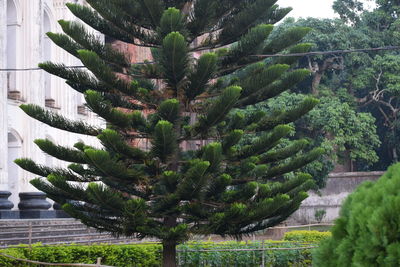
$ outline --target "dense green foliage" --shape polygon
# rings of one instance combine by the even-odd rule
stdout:
[[[361,99],[361,110],[367,111],[377,118],[377,124],[379,131],[380,138],[383,144],[379,154],[383,160],[386,160],[386,165],[389,161],[397,162],[399,159],[400,148],[398,143],[400,132],[399,110],[400,106],[400,92],[398,87],[400,80],[399,72],[400,70],[400,56],[395,54],[386,54],[381,56],[379,55],[375,56],[367,67],[359,70],[356,77],[353,80],[353,89],[357,99]]]
[[[312,73],[312,77],[295,88],[293,92],[302,93],[310,93],[319,98],[326,96],[326,90],[339,101],[332,110],[336,113],[343,111],[343,105],[348,105],[347,110],[351,109],[359,119],[360,126],[371,124],[371,115],[375,118],[376,131],[374,128],[365,129],[364,137],[368,136],[373,142],[364,145],[360,135],[350,136],[338,136],[338,143],[346,142],[353,143],[353,145],[345,144],[347,158],[352,160],[356,170],[385,170],[392,162],[397,162],[400,149],[396,140],[398,133],[398,95],[394,87],[397,83],[398,67],[398,50],[392,51],[381,51],[365,53],[333,54],[315,56],[303,58],[299,65],[309,69]],[[398,16],[399,4],[388,1],[370,1],[370,3],[376,2],[376,8],[368,11],[360,1],[350,0],[336,0],[334,6],[336,12],[341,16],[342,20],[320,19],[311,18],[295,21],[291,18],[281,25],[282,29],[295,26],[310,26],[314,29],[305,37],[305,41],[313,44],[312,51],[327,51],[360,48],[373,48],[400,45]],[[352,132],[347,129],[353,127],[354,123],[350,120],[340,127],[345,132]],[[333,140],[337,137],[335,133],[329,133],[329,140]],[[344,158],[341,154],[343,150],[339,149],[337,159]],[[329,125],[329,121],[324,121],[325,125]],[[375,142],[378,136],[380,142]]]
[[[295,231],[285,232],[284,236],[283,240],[300,242],[316,244],[321,242],[321,241],[331,237],[331,232],[322,232],[314,230],[297,230]]]
[[[373,169],[379,158],[377,154],[382,140],[378,137],[377,128],[380,117],[374,117],[370,112],[359,109],[352,87],[348,89],[344,79],[345,78],[351,81],[354,77],[346,76],[348,68],[354,68],[363,66],[369,62],[367,54],[360,53],[306,56],[300,59],[299,66],[309,69],[312,75],[294,87],[290,93],[282,94],[279,98],[269,101],[268,105],[279,105],[283,103],[290,105],[303,97],[311,95],[319,99],[320,103],[307,115],[295,122],[296,130],[295,138],[308,137],[314,146],[321,146],[329,153],[301,170],[316,176],[317,185],[321,188],[325,185],[326,178],[336,165],[344,165],[347,170],[359,170],[363,171]],[[362,47],[368,48],[377,45],[370,42],[370,38],[367,33],[357,30],[339,20],[309,18],[296,20],[289,18],[280,24],[275,34],[295,26],[314,28],[303,40],[312,45],[311,51],[326,51],[357,48]],[[265,104],[262,108],[269,108]]]
[[[22,109],[30,116],[52,127],[71,132],[96,136],[103,146],[98,149],[79,142],[72,148],[57,145],[48,140],[37,140],[36,144],[47,154],[70,163],[67,168],[54,168],[40,165],[29,159],[19,159],[15,162],[23,168],[44,178],[33,179],[31,183],[61,205],[66,212],[92,227],[118,235],[159,238],[163,243],[164,266],[175,266],[175,245],[186,240],[193,234],[217,234],[237,237],[267,228],[283,221],[298,208],[313,183],[310,174],[294,173],[320,156],[325,151],[320,148],[308,149],[305,140],[285,141],[295,131],[290,125],[312,109],[319,101],[307,97],[291,109],[280,109],[273,112],[242,112],[247,108],[278,96],[309,76],[310,71],[295,68],[296,56],[264,62],[253,54],[303,52],[310,50],[310,45],[299,42],[311,29],[306,27],[293,27],[272,35],[273,24],[279,21],[289,12],[291,8],[279,8],[275,0],[236,1],[232,0],[167,1],[157,0],[86,0],[91,7],[68,3],[67,7],[79,19],[101,33],[120,41],[152,49],[153,61],[130,65],[128,56],[116,50],[88,32],[80,22],[60,21],[64,34],[47,34],[56,44],[79,59],[87,69],[70,69],[63,65],[47,62],[40,64],[41,69],[64,79],[75,90],[84,94],[88,108],[107,122],[107,129],[100,129],[82,122],[76,122],[34,105],[21,105]],[[133,142],[145,139],[149,141],[150,147],[132,147]],[[249,145],[237,145],[248,136],[257,136]],[[153,80],[159,80],[162,86],[157,87]],[[202,54],[196,59],[193,53]]]
[[[17,258],[50,263],[73,263],[94,264],[97,262],[97,258],[102,257],[101,263],[105,265],[126,267],[124,266],[150,267],[161,266],[161,254],[162,246],[158,244],[128,245],[92,245],[88,246],[82,245],[60,246],[43,246],[39,243],[33,245],[31,250],[27,247],[3,249],[0,252]],[[0,257],[0,266],[6,267],[19,266],[33,266],[28,263],[24,264],[24,263],[1,256]]]
[[[357,188],[346,200],[340,211],[340,216],[336,221],[332,229],[332,237],[322,242],[320,248],[316,251],[313,263],[317,266],[325,266],[323,267],[335,266],[399,266],[400,262],[400,246],[399,241],[400,221],[398,211],[400,203],[400,164],[396,164],[388,169],[388,171],[376,182],[366,182]]]
[[[334,163],[342,163],[345,159],[350,159],[368,167],[379,160],[375,151],[380,144],[380,141],[376,133],[375,119],[370,113],[358,112],[352,107],[350,103],[343,101],[343,97],[336,96],[335,93],[327,89],[320,89],[318,97],[320,101],[316,107],[300,119],[294,123],[296,131],[287,139],[308,138],[309,142],[315,146],[319,146],[324,148],[328,155],[324,156],[303,168],[302,170],[313,175],[318,187],[321,188],[325,185],[325,178],[332,169]],[[255,109],[262,110],[266,112],[272,112],[277,110],[281,107],[286,107],[291,108],[308,97],[306,94],[286,92],[268,102],[257,105]],[[254,139],[250,138],[247,142],[248,144]]]
[[[376,134],[375,118],[368,113],[356,112],[348,103],[341,101],[341,99],[328,90],[320,93],[320,105],[308,114],[307,119],[311,123],[310,136],[325,137],[322,142],[322,146],[337,154],[332,153],[332,158],[340,162],[340,158],[345,158],[344,152],[348,152],[351,160],[362,162],[367,165],[377,162],[378,158],[374,150],[381,144]]]
[[[304,246],[295,242],[273,241],[265,241],[263,246],[262,242],[255,241],[253,242],[244,242],[204,243],[190,243],[179,246],[179,261],[182,266],[194,267],[201,266],[214,266],[212,267],[227,266],[257,267],[262,265],[262,258],[264,255],[264,262],[265,266],[277,267],[296,266],[303,267],[311,265],[311,249],[289,250],[268,250],[268,248],[294,248]],[[217,251],[220,250],[228,250],[230,249],[251,249],[248,251]],[[261,248],[267,249],[264,253],[258,249],[263,249]],[[200,250],[212,250],[207,252],[203,252]]]
[[[398,95],[392,86],[396,84],[398,72],[399,53],[396,49],[395,51],[383,51],[376,53],[370,53],[357,56],[358,61],[349,60],[349,58],[354,58],[354,56],[345,56],[346,65],[341,73],[337,83],[348,91],[354,100],[357,110],[371,113],[376,119],[379,137],[382,143],[381,147],[377,151],[379,157],[379,161],[372,169],[384,170],[391,164],[398,161],[398,154],[400,151],[397,140],[398,124]],[[364,40],[364,44],[360,44],[359,41],[352,46],[361,48],[368,47],[397,46],[400,44],[399,23],[398,19],[400,8],[398,1],[378,0],[368,2],[376,7],[371,10],[367,9],[365,4],[355,0],[336,0],[334,4],[337,14],[352,14],[353,19],[347,19],[343,17],[344,21],[349,21],[354,25],[350,28],[352,32],[366,36],[358,40]]]
[[[156,244],[114,245],[94,245],[86,246],[82,245],[66,246],[40,246],[40,244],[34,244],[31,251],[28,247],[2,249],[0,252],[9,255],[22,259],[27,259],[50,263],[76,263],[95,264],[98,257],[102,258],[102,264],[107,265],[124,267],[128,266],[145,267],[155,267],[161,265],[161,256],[162,244]],[[263,246],[261,242],[190,242],[178,246],[178,258],[179,266],[193,267],[202,266],[260,266],[262,261],[262,252],[257,250],[251,251],[216,251],[222,249],[226,250],[245,249],[261,249]],[[302,250],[266,250],[264,254],[265,265],[273,267],[296,266],[309,266],[311,261],[311,253],[310,249],[304,249]],[[302,240],[296,240],[296,242],[270,241],[264,241],[264,248],[288,248],[300,246],[297,242]],[[0,256],[0,266],[6,267],[21,266],[19,267],[32,266],[2,256]],[[216,250],[209,252],[204,252],[200,250]],[[303,235],[306,239],[308,235]]]

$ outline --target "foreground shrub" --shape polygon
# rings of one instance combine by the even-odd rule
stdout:
[[[31,250],[26,247],[5,249],[0,251],[2,253],[19,258],[51,263],[74,263],[95,264],[98,257],[102,257],[102,264],[114,266],[131,266],[140,267],[161,266],[161,245],[159,244],[122,245],[110,245],[70,246],[41,246],[38,244],[33,246]],[[23,267],[31,265],[20,262],[1,256],[0,259],[0,266],[5,267],[9,267],[18,266]]]
[[[263,257],[266,266],[275,267],[298,266],[296,267],[310,266],[311,262],[311,253],[309,249],[295,250],[267,250],[264,252],[255,249],[268,248],[285,248],[298,247],[297,242],[279,241],[265,241],[264,244],[261,242],[222,242],[218,243],[210,242],[191,242],[178,246],[178,262],[180,266],[192,267],[203,266],[230,266],[257,267],[261,265]],[[32,250],[26,247],[12,248],[0,250],[0,252],[19,258],[37,261],[55,263],[76,263],[95,264],[98,257],[102,257],[102,264],[114,266],[133,267],[146,267],[161,266],[161,245],[157,244],[115,245],[98,245],[84,246],[80,245],[72,246],[42,246],[39,244],[32,246]],[[0,256],[0,267],[12,267],[14,266],[25,267],[30,265]],[[231,249],[241,249],[236,251],[223,251]],[[213,250],[206,252],[202,250]]]
[[[314,230],[309,231],[305,230],[298,230],[296,231],[286,232],[284,235],[284,240],[291,241],[303,242],[308,243],[318,243],[330,237],[331,237],[331,232],[322,232]]]
[[[376,182],[366,182],[359,186],[356,191],[347,198],[340,212],[340,217],[336,220],[335,225],[332,229],[332,237],[322,242],[320,248],[316,250],[313,260],[313,265],[326,267],[335,266],[400,266],[400,183],[400,163],[389,168],[389,170]]]

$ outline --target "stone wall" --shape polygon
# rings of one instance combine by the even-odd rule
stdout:
[[[328,178],[326,187],[318,193],[314,192],[309,192],[309,197],[304,201],[299,209],[287,221],[288,224],[305,224],[316,223],[315,212],[318,210],[325,210],[326,214],[322,221],[325,223],[331,223],[338,217],[340,208],[344,200],[349,194],[355,190],[358,185],[365,181],[372,180],[376,180],[385,172],[343,172],[341,173],[331,173]]]

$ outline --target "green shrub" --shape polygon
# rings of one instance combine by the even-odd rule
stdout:
[[[305,230],[296,230],[298,231],[294,231],[286,232],[284,235],[284,240],[291,241],[303,242],[308,243],[318,243],[330,237],[331,237],[331,232],[322,232],[314,230],[309,231]]]
[[[20,258],[44,262],[57,263],[78,263],[95,264],[98,257],[102,257],[102,264],[116,266],[152,267],[161,265],[161,245],[157,244],[115,245],[97,245],[85,246],[81,245],[71,246],[43,246],[40,244],[32,245],[32,250],[26,247],[14,248],[0,250],[0,252]],[[205,266],[232,266],[255,267],[261,265],[263,252],[254,250],[228,251],[219,251],[217,250],[236,249],[256,249],[272,247],[299,247],[297,243],[285,241],[272,241],[258,242],[231,242],[189,242],[178,247],[178,259],[180,266],[190,267]],[[268,250],[264,252],[265,266],[278,267],[294,266],[299,267],[311,265],[311,253],[309,249],[303,250]],[[15,266],[24,267],[29,265],[9,259],[5,257],[0,257],[0,266],[5,267],[11,267]],[[204,252],[200,250],[206,250],[215,250],[210,252]]]
[[[272,241],[268,240],[263,243],[258,241],[250,242],[222,242],[218,243],[206,242],[199,242],[201,243],[192,242],[179,246],[179,256],[178,261],[181,266],[189,267],[206,266],[232,266],[257,267],[261,265],[263,252],[255,249],[268,248],[276,248],[283,247],[287,248],[294,247],[298,247],[298,244],[292,242],[276,241]],[[276,267],[297,266],[310,266],[311,260],[311,253],[309,249],[305,249],[303,250],[266,250],[264,253],[264,262],[266,266]],[[255,250],[227,251],[219,251],[228,249],[253,249]],[[214,250],[206,252],[200,250],[202,250]]]
[[[400,266],[400,168],[400,164],[396,164],[388,169],[387,173],[380,178],[377,182],[366,182],[357,188],[346,200],[341,210],[340,215],[332,229],[332,237],[322,242],[320,248],[316,250],[313,260],[314,266],[321,266],[325,267],[336,266]]]
[[[317,222],[320,223],[321,223],[321,222],[326,215],[326,210],[320,209],[318,210],[316,210],[314,214],[314,216]]]
[[[26,247],[5,249],[0,250],[0,252],[6,254],[19,258],[51,263],[76,263],[95,264],[98,257],[102,257],[102,264],[114,266],[119,266],[123,267],[130,266],[141,267],[160,266],[161,252],[161,245],[159,244],[122,245],[110,245],[70,246],[41,246],[41,244],[35,244],[30,251],[30,249]],[[29,265],[1,256],[0,259],[0,266],[7,267],[19,266],[24,267]]]
[[[23,248],[9,248],[11,249],[6,249],[0,250],[0,253],[4,253],[11,256],[18,258],[26,259],[25,253]],[[1,256],[0,257],[0,266],[5,267],[24,266],[20,262]]]

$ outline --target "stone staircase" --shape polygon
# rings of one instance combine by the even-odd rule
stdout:
[[[33,219],[29,220],[0,220],[0,247],[5,247],[14,246],[20,244],[31,244],[40,242],[44,245],[69,244],[110,243],[127,243],[138,242],[139,240],[132,238],[115,238],[107,233],[100,233],[95,229],[89,228],[78,221],[74,219]]]
[[[8,220],[0,219],[0,248],[11,247],[21,244],[32,244],[40,242],[44,245],[86,244],[101,243],[114,244],[123,243],[158,242],[154,239],[149,239],[141,240],[133,238],[116,238],[107,233],[99,233],[96,229],[87,227],[75,219],[69,218],[67,219],[24,219]],[[266,240],[268,239],[281,240],[287,227],[276,227],[267,230],[263,233],[261,233],[256,236],[249,236],[244,238],[244,240]],[[193,240],[202,240],[223,241],[232,240],[229,238],[224,239],[218,236],[213,235],[205,237],[201,236],[197,237],[193,237]]]

